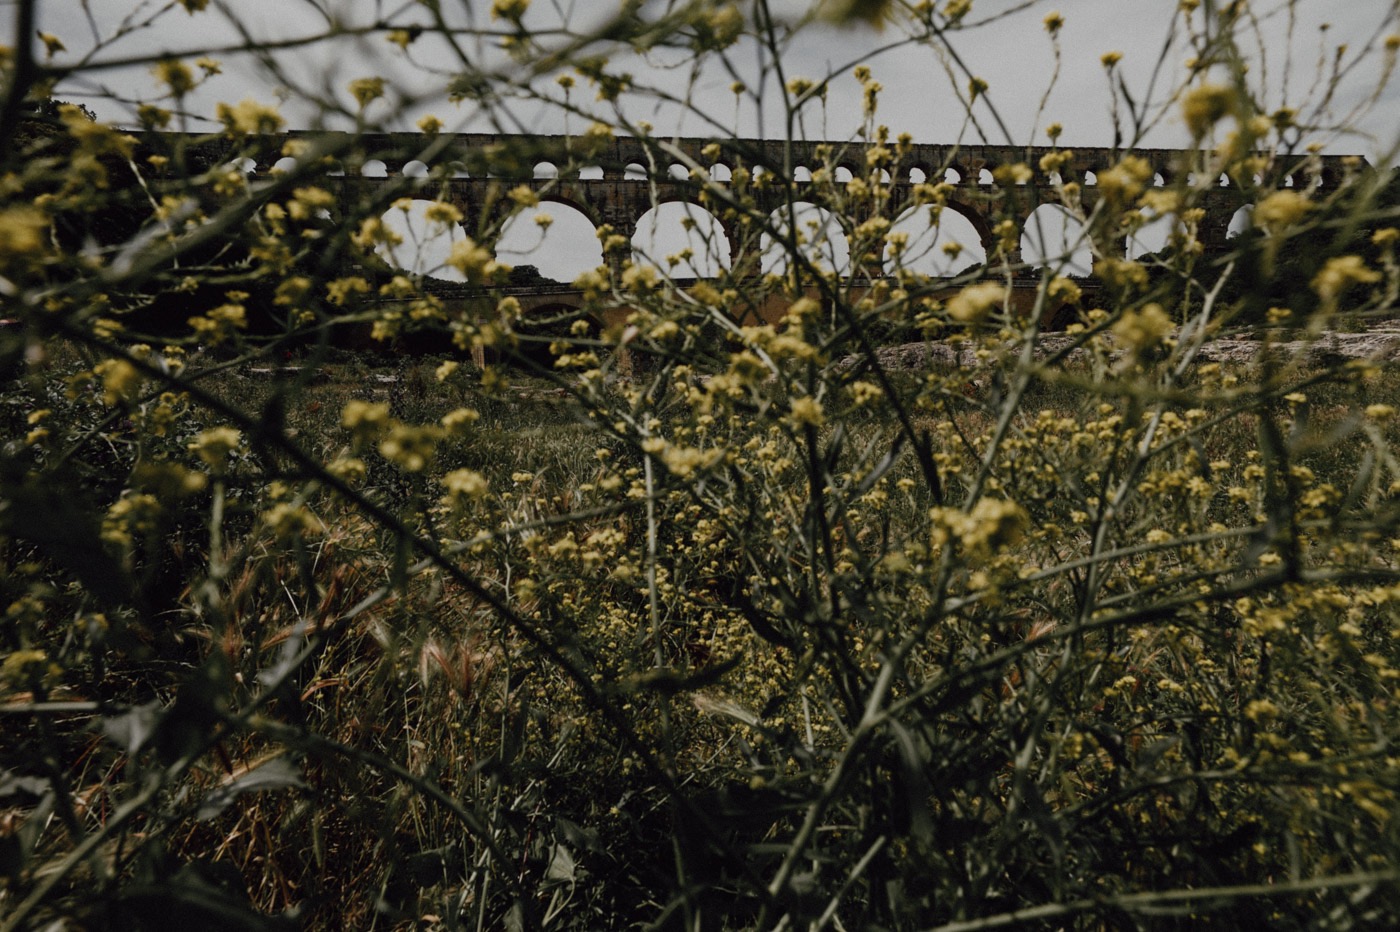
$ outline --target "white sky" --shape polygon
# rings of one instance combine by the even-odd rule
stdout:
[[[989,100],[1004,120],[1004,134],[981,105],[975,111],[989,143],[1046,143],[1037,129],[1054,120],[1065,125],[1065,145],[1107,145],[1113,142],[1109,81],[1098,57],[1111,49],[1124,53],[1119,70],[1135,100],[1157,102],[1180,78],[1191,50],[1179,41],[1162,53],[1176,13],[1172,0],[978,0],[952,44],[970,71],[990,82]],[[378,21],[426,22],[426,13],[410,0],[214,0],[207,12],[193,16],[166,0],[43,0],[40,26],[67,44],[57,63],[111,62],[163,53],[191,55],[240,41],[240,32],[265,41],[323,33],[333,19],[355,27]],[[377,74],[414,99],[400,114],[381,103],[370,112],[393,128],[408,128],[423,112],[436,112],[454,129],[492,129],[491,122],[470,103],[448,104],[444,92],[449,76],[459,70],[445,45],[425,38],[411,48],[412,66],[380,33],[366,38],[345,38],[270,54],[263,62],[246,55],[219,54],[225,71],[190,98],[190,109],[208,116],[216,101],[287,98],[283,107],[291,125],[302,129],[324,119],[343,128],[353,124],[349,116],[321,116],[317,99],[350,107],[345,85],[352,79]],[[962,129],[962,108],[952,88],[966,88],[965,75],[947,76],[948,58],[931,49],[906,46],[881,52],[901,37],[901,27],[813,25],[798,32],[780,59],[785,75],[818,78],[834,75],[826,107],[806,110],[805,129],[810,137],[849,138],[860,125],[859,90],[848,69],[866,62],[883,85],[879,120],[924,142],[952,142]],[[1319,95],[1318,59],[1330,64],[1338,45],[1347,45],[1343,63],[1356,61],[1376,37],[1400,30],[1396,0],[1257,0],[1251,6],[1262,41],[1244,47],[1270,108],[1282,102],[1285,79],[1290,99],[1305,112]],[[783,129],[774,106],[762,113],[752,98],[737,108],[729,86],[734,77],[716,64],[696,77],[692,100],[715,119],[713,124],[637,99],[627,110],[632,119],[649,119],[662,133],[780,135]],[[144,66],[94,71],[87,82],[63,85],[59,94],[82,99],[107,119],[130,120],[130,108],[115,101],[154,97],[157,85]],[[1400,82],[1391,82],[1375,106],[1355,124],[1362,137],[1324,140],[1330,150],[1385,158],[1400,138]],[[689,56],[666,50],[615,62],[638,79],[681,96],[691,75]],[[600,24],[615,7],[607,0],[534,0],[525,23],[548,28],[565,18],[576,31]],[[1373,45],[1362,63],[1343,79],[1331,110],[1339,119],[1375,89],[1383,56]],[[1054,67],[1053,51],[1041,21],[1052,9],[1064,14],[1062,71],[1040,119],[1036,109]],[[522,129],[557,132],[567,127],[560,112],[514,103],[507,114]],[[452,25],[499,29],[489,16],[489,0],[446,0]],[[736,71],[756,89],[759,58],[754,43],[744,42],[728,55]],[[504,60],[492,40],[465,39],[461,49],[472,63],[500,66]],[[1143,143],[1168,146],[1187,142],[1174,114]],[[810,8],[811,0],[771,0],[776,12],[794,22]],[[643,7],[644,15],[658,15],[664,4],[654,0]],[[593,107],[589,93],[579,89],[573,99]],[[1154,87],[1151,75],[1160,58],[1163,70]],[[95,50],[95,36],[114,37]],[[574,115],[567,128],[578,129],[583,118]],[[971,128],[964,141],[980,141]]]

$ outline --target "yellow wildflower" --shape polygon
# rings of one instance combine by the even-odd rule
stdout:
[[[1355,284],[1369,284],[1377,282],[1382,278],[1381,273],[1366,266],[1362,259],[1354,254],[1329,259],[1322,269],[1312,280],[1312,288],[1324,302],[1333,303],[1350,287]]]
[[[1305,195],[1289,190],[1280,190],[1272,193],[1258,204],[1253,212],[1252,219],[1255,224],[1272,232],[1292,225],[1303,219],[1314,206]]]
[[[995,282],[981,282],[966,287],[949,301],[947,307],[949,316],[955,320],[965,323],[971,323],[982,319],[992,310],[1002,304],[1007,296],[1005,286]]]

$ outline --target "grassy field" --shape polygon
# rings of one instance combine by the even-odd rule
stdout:
[[[770,381],[741,387],[668,367],[644,379],[591,381],[418,358],[334,358],[229,367],[188,383],[248,419],[222,439],[220,412],[151,385],[115,408],[75,355],[53,351],[50,367],[6,396],[10,423],[71,423],[70,434],[36,439],[48,468],[73,470],[100,525],[9,540],[11,623],[44,648],[43,663],[7,669],[9,706],[52,702],[61,713],[13,729],[11,746],[68,775],[70,817],[100,827],[102,861],[68,874],[68,897],[109,870],[139,881],[98,913],[133,918],[168,906],[162,882],[187,892],[191,916],[248,903],[316,926],[522,921],[582,927],[665,911],[677,869],[699,886],[693,906],[743,928],[765,908],[751,877],[786,869],[791,839],[821,813],[810,870],[859,868],[846,912],[946,916],[947,900],[1010,908],[1003,883],[1057,903],[1091,886],[1110,898],[1148,877],[1245,892],[1188,906],[1247,921],[1310,914],[1332,900],[1311,873],[1383,873],[1393,846],[1392,685],[1396,667],[1393,421],[1400,385],[1390,369],[1286,370],[1202,366],[1151,390],[1103,362],[1041,369],[1023,382],[1012,364],[889,374],[908,423],[859,370],[843,376],[815,416]],[[125,801],[176,760],[190,763],[159,810],[122,822]],[[98,610],[105,569],[129,579],[125,613]],[[32,857],[62,860],[72,837],[57,826],[32,837]],[[967,845],[984,852],[995,874],[966,873]],[[75,513],[76,502],[30,504],[50,521]]]

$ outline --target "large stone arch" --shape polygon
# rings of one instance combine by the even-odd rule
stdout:
[[[1161,214],[1149,217],[1135,230],[1128,236],[1125,245],[1125,255],[1130,259],[1137,259],[1145,255],[1158,254],[1164,251],[1170,242],[1171,234],[1180,222],[1174,214]]]
[[[945,201],[944,211],[953,213],[964,219],[971,225],[977,236],[979,244],[988,258],[995,253],[996,243],[991,223],[985,210],[975,205],[957,198],[950,198]]]
[[[424,198],[406,198],[385,210],[379,218],[397,242],[383,241],[376,244],[374,252],[394,269],[447,281],[460,282],[465,280],[458,270],[445,264],[454,244],[463,237],[460,226],[449,217],[442,216],[438,211],[444,206],[453,206],[442,201]]]
[[[644,261],[675,277],[714,277],[730,267],[733,260],[733,236],[716,214],[700,204],[697,198],[673,191],[668,196],[657,198],[657,202],[635,218],[631,237],[634,259]],[[688,231],[682,223],[687,217],[693,225]],[[690,252],[690,258],[683,257],[686,251]]]
[[[883,260],[883,269],[886,274],[894,274],[897,268],[935,277],[950,277],[975,265],[985,263],[990,253],[984,231],[961,211],[945,209],[938,211],[937,221],[932,218],[932,209],[927,206],[913,206],[902,211],[891,223],[891,233],[903,233],[909,237],[907,245],[898,254],[887,246]]]
[[[804,200],[791,203],[798,232],[805,241],[799,247],[807,257],[822,269],[844,275],[852,272],[852,259],[849,238],[852,223],[821,200]],[[787,234],[789,205],[784,204],[773,207],[768,216],[769,231],[760,237],[760,269],[764,272],[779,272],[789,266],[790,258],[783,245],[783,239]]]
[[[598,239],[596,221],[567,197],[544,195],[537,205],[522,210],[504,222],[496,246],[497,259],[513,266],[533,266],[543,278],[560,282],[572,282],[582,273],[596,268],[604,263],[602,246]],[[537,218],[550,217],[549,226],[542,226]]]
[[[1092,268],[1093,260],[1091,245],[1086,236],[1081,235],[1085,225],[1060,204],[1049,202],[1038,205],[1027,217],[1021,227],[1020,248],[1023,260],[1029,264],[1054,268],[1075,275],[1087,275]]]

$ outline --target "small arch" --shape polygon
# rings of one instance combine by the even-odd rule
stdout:
[[[1219,177],[1218,186],[1221,187],[1231,187],[1231,180],[1226,173],[1222,172]]]
[[[559,178],[559,172],[557,166],[553,163],[549,161],[541,161],[534,165],[532,175],[533,179],[540,180],[547,180]]]
[[[1054,187],[1060,187],[1063,183],[1063,179],[1058,171],[1051,171],[1047,177],[1047,182]]]
[[[1294,185],[1294,180],[1292,174],[1284,175],[1283,184],[1283,188],[1292,188]]]
[[[1083,186],[1095,186],[1097,183],[1096,173],[1087,169],[1084,173]]]
[[[425,178],[429,176],[430,172],[428,165],[421,160],[416,159],[408,162],[402,167],[402,176],[409,178]]]
[[[625,166],[622,179],[634,181],[648,179],[648,174],[647,169],[639,163],[635,162],[630,162]]]
[[[690,171],[685,165],[678,163],[672,163],[668,169],[668,177],[672,180],[683,181],[690,179]]]
[[[717,163],[710,168],[710,177],[713,181],[726,183],[732,181],[732,170],[728,165],[721,163]]]
[[[845,184],[850,182],[854,176],[851,170],[845,166],[838,166],[834,171],[833,176],[836,183],[841,184]]]
[[[289,174],[296,170],[298,163],[297,158],[290,156],[285,156],[276,161],[270,170],[274,173]]]
[[[886,185],[890,184],[892,180],[890,172],[887,170],[882,168],[880,171],[880,182]]]
[[[328,177],[344,177],[346,173],[344,166],[338,161],[332,160],[325,172]]]
[[[595,165],[587,165],[580,168],[578,176],[580,180],[604,180],[604,170],[601,166]]]
[[[1232,215],[1226,229],[1226,238],[1231,239],[1244,234],[1253,228],[1252,216],[1253,206],[1248,204],[1236,210]]]
[[[812,182],[812,173],[806,166],[798,165],[794,171],[794,182]]]
[[[950,167],[944,171],[944,181],[948,183],[956,185],[962,183],[962,174],[958,169]]]
[[[253,159],[247,156],[243,156],[234,159],[228,163],[228,169],[247,175],[255,174],[257,170],[257,162]]]
[[[359,173],[362,177],[375,178],[384,178],[388,176],[387,168],[384,162],[378,159],[372,159],[363,163]]]
[[[1153,187],[1164,187],[1166,182],[1161,172],[1155,172],[1153,179]]]
[[[994,180],[991,170],[984,168],[978,172],[978,185],[989,186],[994,184]]]
[[[908,176],[909,183],[918,184],[925,183],[927,179],[927,173],[922,169],[918,167],[911,167]]]

